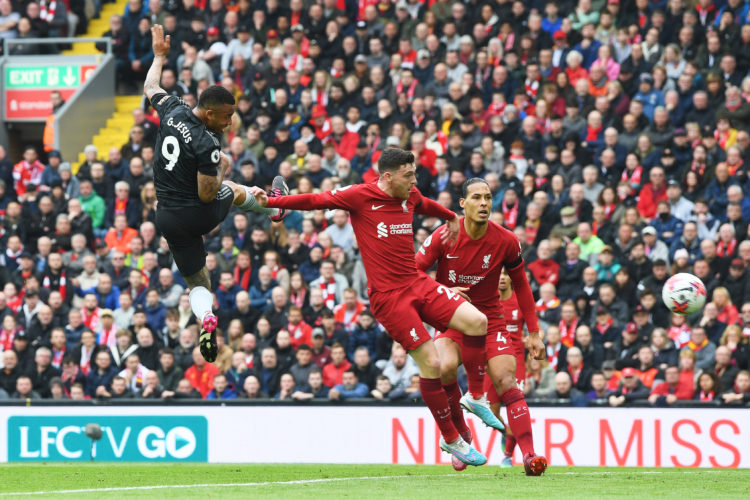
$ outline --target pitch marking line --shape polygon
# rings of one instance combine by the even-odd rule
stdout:
[[[427,474],[425,475],[403,475],[348,477],[314,479],[283,481],[249,482],[245,483],[187,484],[140,486],[99,488],[18,492],[0,493],[0,497],[42,495],[49,495],[116,492],[157,490],[164,489],[207,488],[249,487],[268,486],[303,485],[309,484],[354,481],[389,480],[396,479],[438,477],[453,477],[464,476],[468,477],[487,476],[495,476],[495,474]]]
[[[353,481],[370,481],[413,478],[444,477],[478,477],[497,476],[497,474],[435,474],[413,475],[369,476],[329,478],[282,481],[250,482],[242,483],[217,483],[160,485],[99,488],[40,491],[12,492],[0,493],[0,497],[51,495],[97,493],[157,490],[166,489],[213,488],[250,487],[299,485]],[[696,469],[692,471],[677,470],[673,471],[622,471],[634,474],[668,474],[672,472],[681,474],[688,473],[709,473],[722,471]],[[552,475],[565,475],[588,476],[609,475],[614,473],[606,471],[594,472],[568,472],[552,473]]]

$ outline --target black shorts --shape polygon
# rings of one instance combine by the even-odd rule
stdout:
[[[199,272],[205,265],[206,255],[203,236],[211,231],[225,219],[232,206],[234,198],[232,189],[226,185],[222,185],[217,194],[215,199],[210,203],[192,207],[163,207],[157,204],[156,219],[156,225],[167,241],[177,266],[183,277],[191,276]]]

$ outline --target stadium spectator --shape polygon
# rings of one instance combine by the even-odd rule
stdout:
[[[614,407],[621,406],[627,403],[648,398],[649,394],[649,390],[641,381],[637,376],[636,370],[630,366],[622,370],[622,377],[617,390],[612,393],[608,398],[609,405]]]
[[[208,400],[223,399],[236,399],[237,395],[233,389],[227,384],[227,378],[224,374],[220,373],[215,375],[213,381],[213,387],[204,398]]]
[[[675,366],[670,366],[665,371],[665,381],[658,384],[654,387],[648,397],[649,402],[656,406],[665,406],[670,405],[679,400],[689,400],[693,398],[693,385],[681,384],[679,367]]]
[[[199,392],[202,398],[205,398],[208,393],[213,389],[214,377],[219,374],[219,370],[215,365],[206,362],[200,352],[199,348],[195,347],[192,352],[193,365],[185,371],[185,378],[195,390]],[[181,382],[178,386],[177,392],[181,392],[179,386]]]

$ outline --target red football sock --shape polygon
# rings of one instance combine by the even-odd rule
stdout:
[[[461,358],[467,374],[468,388],[469,392],[476,400],[484,394],[484,379],[486,363],[486,335],[478,336],[470,336],[464,334],[462,340]]]
[[[514,435],[506,435],[506,441],[505,456],[510,458],[513,454],[516,444],[516,440]]]
[[[451,415],[453,423],[457,431],[463,435],[468,429],[464,417],[462,408],[460,405],[461,392],[457,382],[455,381],[447,385],[443,385],[443,389],[447,395],[451,411]]]
[[[521,450],[523,456],[534,453],[532,431],[529,410],[526,403],[523,392],[516,387],[507,391],[501,395],[501,402],[507,409],[508,419],[508,423]],[[506,448],[510,442],[510,439],[507,440]]]
[[[440,378],[426,378],[420,377],[419,381],[420,385],[420,391],[423,399],[433,415],[434,419],[442,434],[446,442],[450,443],[455,441],[460,436],[451,418],[451,409],[447,394],[443,389]]]

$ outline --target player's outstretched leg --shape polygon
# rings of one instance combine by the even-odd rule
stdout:
[[[464,302],[456,310],[448,326],[463,333],[461,354],[463,363],[466,369],[469,386],[469,391],[461,398],[460,403],[463,408],[479,417],[485,425],[504,432],[504,426],[491,411],[483,391],[484,369],[486,362],[486,347],[487,319],[485,315],[468,302]]]
[[[214,362],[218,355],[218,348],[215,331],[217,326],[217,319],[212,310],[213,298],[210,289],[210,280],[208,275],[208,271],[205,267],[194,275],[185,277],[186,282],[190,288],[189,299],[192,311],[200,321],[201,327],[201,331],[199,337],[199,345],[201,354],[207,362]]]
[[[487,461],[486,457],[475,449],[462,438],[452,421],[451,410],[447,395],[443,388],[440,377],[440,364],[437,351],[432,340],[428,340],[409,352],[416,362],[420,371],[420,391],[423,399],[430,410],[437,425],[441,432],[440,448],[454,456],[464,463],[477,466],[484,465]]]
[[[239,208],[246,212],[255,212],[262,213],[269,216],[272,221],[281,221],[285,216],[284,211],[277,208],[267,208],[259,205],[256,200],[254,195],[250,192],[246,186],[234,183],[234,182],[225,180],[222,184],[231,188],[234,194],[233,204]]]
[[[500,398],[500,402],[506,407],[508,416],[508,423],[523,454],[525,471],[528,476],[539,476],[546,470],[547,462],[545,457],[536,455],[534,451],[530,414],[523,392],[517,387],[515,378],[516,360],[514,356],[506,355],[492,357],[488,362],[490,377]]]
[[[451,411],[451,415],[454,425],[462,438],[469,444],[473,441],[471,432],[466,424],[460,404],[461,392],[457,382],[457,369],[461,361],[460,345],[452,338],[447,336],[445,337],[438,337],[434,341],[440,360],[440,370],[442,386],[447,395]],[[455,456],[452,456],[452,465],[455,470],[460,471],[465,470],[467,465]]]

